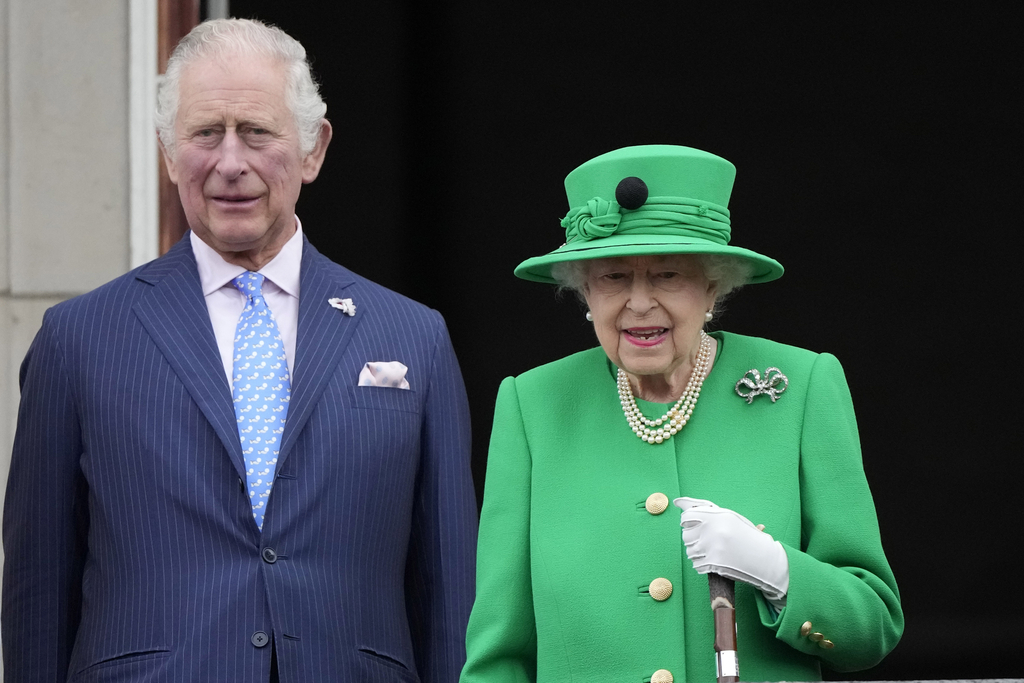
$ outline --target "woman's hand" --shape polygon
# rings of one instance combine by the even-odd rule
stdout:
[[[778,608],[784,607],[789,585],[789,564],[785,549],[767,533],[763,531],[763,525],[756,526],[743,516],[729,509],[720,507],[710,501],[686,497],[674,499],[673,503],[683,511],[681,516],[682,538],[688,556],[697,572],[703,574],[713,572],[722,576],[747,583],[761,590],[765,597]]]

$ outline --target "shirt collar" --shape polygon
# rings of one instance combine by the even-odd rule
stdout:
[[[296,230],[294,235],[287,241],[278,254],[259,271],[269,280],[290,296],[298,298],[299,294],[300,272],[303,239],[301,223],[296,215]],[[196,260],[204,297],[224,287],[245,270],[224,260],[222,256],[191,231],[190,240]]]

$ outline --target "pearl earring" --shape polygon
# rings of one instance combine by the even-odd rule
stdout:
[[[711,322],[714,316],[713,317],[713,312],[710,310],[705,313],[705,321],[706,323]]]
[[[593,318],[592,314],[588,309],[585,316],[588,321],[593,322]]]

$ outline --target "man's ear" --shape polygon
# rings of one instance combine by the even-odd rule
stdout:
[[[322,119],[320,129],[315,147],[302,161],[302,179],[303,183],[310,183],[314,181],[318,175],[326,154],[327,148],[333,136],[333,130],[330,122],[326,119]]]
[[[177,185],[177,171],[175,163],[172,156],[165,147],[158,134],[157,140],[168,174],[169,178],[173,184]]]

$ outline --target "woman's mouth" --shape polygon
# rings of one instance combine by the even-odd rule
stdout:
[[[652,346],[660,342],[668,331],[665,327],[644,327],[642,328],[628,328],[623,331],[627,340],[636,345],[641,346]]]

